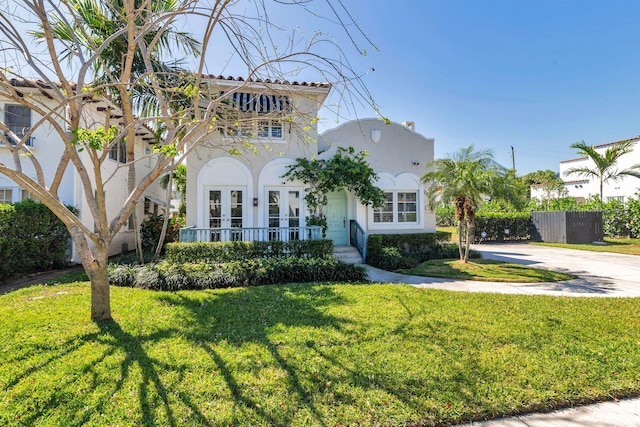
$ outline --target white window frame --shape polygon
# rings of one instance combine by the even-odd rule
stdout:
[[[0,188],[0,192],[2,195],[0,198],[0,204],[9,204],[13,203],[13,200],[12,200],[14,189],[10,188]],[[7,203],[7,192],[9,192],[9,200]]]
[[[414,228],[419,225],[421,220],[420,213],[420,192],[417,190],[392,190],[383,190],[385,195],[392,194],[391,203],[391,210],[386,210],[387,213],[391,212],[392,216],[392,221],[375,221],[380,212],[380,208],[376,209],[370,209],[371,224],[375,227],[380,227],[391,226],[398,227],[409,226]],[[415,203],[415,213],[416,217],[415,221],[400,221],[400,219],[402,212],[412,212],[410,211],[404,211],[400,212],[399,207],[403,203]],[[415,194],[415,201],[406,202],[399,199],[399,194],[404,194],[407,193]]]
[[[25,134],[29,132],[31,128],[32,122],[32,111],[27,107],[23,106],[19,104],[4,104],[4,123],[11,129],[9,117],[11,117],[8,111],[9,108],[16,107],[23,109],[23,111],[28,111],[29,125],[20,130],[14,129],[13,131],[19,138],[23,138]],[[12,145],[16,145],[19,141],[16,141],[5,132],[5,137]],[[33,143],[34,137],[29,137],[25,142],[25,146],[33,147]],[[4,145],[4,141],[0,139],[0,145]]]
[[[607,195],[606,200],[607,203],[612,201],[614,200],[622,202],[624,202],[625,197],[623,196],[608,196]]]
[[[284,130],[284,121],[281,115],[274,117],[272,112],[264,114],[255,112],[239,112],[236,124],[226,124],[224,127],[224,137],[231,138],[243,137],[258,141],[268,141],[276,143],[285,143]]]

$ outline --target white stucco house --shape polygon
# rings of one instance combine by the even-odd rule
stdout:
[[[587,157],[578,158],[560,161],[559,166],[560,177],[564,180],[565,184],[566,193],[569,197],[573,197],[580,202],[600,193],[599,182],[596,178],[590,177],[586,177],[575,174],[567,175],[567,171],[573,168],[580,167],[593,167],[593,162]],[[640,179],[634,177],[626,176],[617,181],[611,180],[603,184],[603,201],[607,202],[613,200],[625,201],[630,197],[634,197],[640,190]],[[640,164],[640,135],[629,139],[630,141],[634,141],[633,151],[621,157],[617,165],[617,170],[622,170]],[[594,146],[597,151],[604,153],[606,149],[622,141],[617,141]]]
[[[210,135],[187,156],[187,228],[181,231],[181,241],[276,240],[321,238],[319,227],[305,224],[309,213],[304,201],[305,185],[301,182],[292,182],[281,178],[298,157],[331,156],[337,147],[353,147],[358,151],[365,149],[371,154],[367,159],[380,178],[376,184],[385,191],[387,202],[383,208],[375,210],[360,204],[352,194],[342,191],[329,195],[329,203],[323,210],[328,220],[327,238],[333,239],[335,245],[349,245],[351,228],[355,225],[364,233],[390,233],[435,232],[435,214],[426,208],[423,184],[419,181],[426,163],[434,159],[434,140],[426,138],[415,132],[412,125],[388,124],[376,119],[352,121],[318,135],[316,116],[332,87],[327,83],[248,80],[210,76],[209,83],[225,95],[239,118],[232,128],[224,128]]]
[[[28,147],[40,164],[44,175],[45,182],[49,185],[62,158],[65,146],[59,136],[49,124],[37,126],[27,142]],[[127,196],[127,168],[122,167],[127,152],[121,147],[109,151],[108,157],[103,165],[103,176],[111,177],[105,185],[105,195],[107,202],[108,217],[112,218],[122,207]],[[59,200],[78,209],[80,220],[91,230],[94,226],[84,194],[84,190],[79,179],[75,168],[67,167],[58,190]],[[40,115],[26,107],[9,101],[5,98],[0,97],[0,111],[1,119],[17,136],[22,136],[41,119]],[[148,157],[136,164],[137,176],[143,176],[150,170],[152,153],[150,142],[155,138],[149,129],[142,127],[136,130],[136,158]],[[46,83],[32,80],[15,80],[11,83],[18,88],[23,94],[36,99],[40,105],[54,109],[54,101],[46,91]],[[118,121],[118,111],[104,99],[90,101],[85,124],[89,127],[104,123],[109,112],[111,121]],[[161,189],[159,185],[154,184],[147,189],[143,203],[137,204],[138,214],[141,219],[145,213],[160,213],[164,211],[165,190]],[[12,203],[31,197],[29,193],[6,176],[0,174],[0,203]],[[136,244],[133,229],[133,221],[129,220],[113,240],[110,251],[110,255],[134,249]],[[8,145],[13,143],[8,135],[0,139],[0,162],[13,165],[13,156]],[[33,178],[37,178],[33,163],[25,157],[21,162],[23,170]],[[70,261],[79,262],[79,258],[73,247]],[[87,161],[88,152],[79,152],[80,158]]]

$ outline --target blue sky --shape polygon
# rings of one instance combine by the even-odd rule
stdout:
[[[523,1],[399,0],[395,2],[380,0],[352,1],[348,3],[353,15],[381,50],[366,57],[375,70],[364,78],[384,114],[395,121],[415,120],[417,132],[436,139],[436,158],[473,143],[477,148],[492,148],[498,161],[507,167],[511,165],[511,146],[514,146],[516,169],[522,174],[538,169],[558,170],[558,161],[575,157],[575,151],[569,148],[570,143],[582,140],[594,145],[632,137],[640,134],[640,31],[636,22],[640,15],[640,1]]]
[[[299,24],[305,30],[329,30],[347,51],[353,66],[364,74],[364,80],[385,116],[396,122],[415,121],[417,132],[436,139],[436,159],[470,145],[493,150],[497,161],[511,167],[511,146],[514,147],[516,167],[520,175],[538,169],[558,170],[558,161],[576,157],[569,144],[581,140],[593,145],[634,137],[640,133],[640,30],[636,22],[640,15],[640,2],[629,0],[522,1],[494,0],[342,0],[358,24],[378,47],[379,51],[368,48],[361,37],[357,41],[369,52],[364,58],[348,47],[349,41],[339,29],[326,20],[282,11],[271,15],[273,19]],[[334,127],[339,120],[329,111],[324,110],[320,130]],[[349,118],[375,116],[371,110],[357,106]]]
[[[311,37],[317,30],[330,33],[344,50],[351,65],[360,74],[385,117],[397,122],[415,121],[417,132],[436,139],[435,154],[438,159],[469,145],[492,149],[497,161],[511,167],[511,146],[514,147],[516,167],[520,175],[538,169],[558,170],[558,161],[576,157],[569,145],[581,139],[593,145],[634,137],[640,133],[640,29],[637,24],[640,13],[640,1],[630,0],[395,0],[341,0],[357,23],[380,50],[374,50],[353,26],[349,27],[359,47],[368,51],[366,56],[360,55],[334,20],[319,18],[329,14],[326,0],[316,0],[306,5],[316,16],[294,7],[277,6],[267,0],[269,17],[286,29],[299,27],[302,37]],[[207,57],[207,73],[246,76],[247,68],[238,65],[230,47],[219,40],[219,32],[213,42],[214,48]],[[340,117],[329,109],[322,109],[321,132],[348,119],[375,117],[374,110],[360,105],[350,106],[342,104]],[[289,80],[318,80],[321,76],[306,69]],[[239,13],[255,11],[255,2],[243,0],[236,7]],[[190,21],[184,29],[197,33],[203,27]],[[323,53],[334,56],[336,50],[327,45]],[[340,0],[330,1],[340,8]]]

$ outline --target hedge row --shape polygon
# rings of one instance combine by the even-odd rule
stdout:
[[[170,243],[166,245],[166,259],[173,264],[178,264],[190,262],[195,263],[200,262],[213,264],[243,260],[278,258],[291,257],[295,258],[322,259],[326,258],[333,253],[333,241],[326,239],[322,240],[308,240],[256,242],[247,242],[243,241],[229,242]]]
[[[150,264],[142,266],[121,265],[110,267],[109,278],[111,285],[168,291],[208,289],[236,287],[243,287],[284,283],[321,282],[330,281],[353,282],[362,282],[367,280],[366,270],[361,266],[342,263],[330,257],[325,259],[313,258],[294,258],[290,257],[231,261],[219,264],[212,264],[203,262],[195,263],[174,264],[167,261],[159,264]]]
[[[64,224],[43,204],[30,200],[26,200],[10,205],[0,204],[0,260],[0,281],[10,278],[30,273],[49,270],[65,265],[68,259],[67,254],[70,236]]]
[[[446,243],[450,238],[450,233],[413,233],[411,234],[374,234],[368,236],[367,245],[367,264],[386,270],[396,270],[402,268],[411,268],[427,260],[434,259],[459,258],[459,252],[456,244]],[[480,255],[474,251],[469,255],[476,258]]]
[[[475,228],[474,232],[476,241],[481,238],[481,233],[484,231],[487,235],[481,240],[486,241],[502,241],[529,240],[531,237],[532,224],[530,212],[508,212],[504,213],[492,212],[487,212],[476,216],[474,224]]]

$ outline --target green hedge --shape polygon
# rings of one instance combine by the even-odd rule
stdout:
[[[143,249],[151,251],[155,251],[158,244],[164,223],[164,215],[157,215],[154,214],[150,215],[142,221],[140,230]],[[164,240],[163,251],[167,243],[178,241],[179,230],[181,226],[177,221],[170,217]]]
[[[450,243],[450,233],[444,232],[436,233],[392,234],[373,234],[368,236],[367,245],[367,264],[386,270],[392,271],[403,268],[411,268],[425,261],[432,259],[459,258],[458,244]],[[477,258],[481,255],[476,251],[471,251],[470,257]]]
[[[342,263],[331,257],[326,259],[290,257],[286,258],[268,258],[245,260],[239,260],[217,264],[203,262],[195,263],[174,264],[167,261],[159,264],[150,264],[142,266],[119,265],[110,267],[109,276],[110,283],[115,286],[134,287],[155,290],[174,291],[192,289],[206,289],[255,286],[284,283],[321,282],[329,281],[352,282],[363,282],[367,280],[366,270],[361,266]]]
[[[166,245],[166,257],[168,261],[175,264],[204,262],[212,264],[243,260],[292,257],[299,258],[313,258],[324,259],[333,253],[333,240],[319,240],[291,241],[285,242],[281,241],[259,242],[208,242],[186,243],[170,243]]]
[[[531,230],[532,224],[529,212],[508,212],[504,213],[492,212],[477,214],[474,224],[475,228],[474,232],[476,240],[480,240],[482,231],[486,232],[486,237],[482,238],[483,241],[500,241],[529,240],[531,236]],[[504,232],[508,229],[508,233]]]
[[[26,200],[12,205],[0,205],[0,260],[0,280],[35,272],[50,270],[64,265],[68,262],[67,255],[70,235],[62,222],[43,204],[30,200]]]

